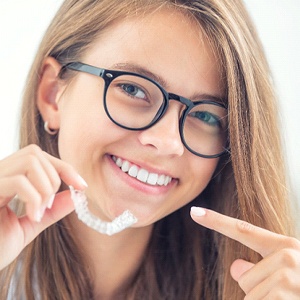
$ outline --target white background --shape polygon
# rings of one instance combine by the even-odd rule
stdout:
[[[288,166],[288,170],[292,185],[292,195],[300,201],[300,75],[300,0],[246,0],[245,2],[257,26],[259,34],[263,42],[265,49],[273,74],[280,102],[281,124]],[[0,0],[0,160],[15,151],[18,144],[18,127],[20,102],[26,76],[41,38],[47,26],[62,0]]]

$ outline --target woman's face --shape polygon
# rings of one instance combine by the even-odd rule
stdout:
[[[182,143],[179,134],[179,119],[183,106],[178,101],[171,101],[167,112],[159,122],[149,129],[138,131],[130,131],[117,126],[106,115],[103,105],[103,95],[104,83],[103,79],[89,74],[78,72],[74,78],[67,86],[63,95],[59,101],[60,120],[59,151],[62,160],[70,162],[87,182],[89,186],[86,192],[89,202],[89,207],[92,212],[104,220],[112,220],[128,208],[139,220],[135,226],[143,226],[151,224],[181,207],[197,196],[207,186],[219,160],[198,157],[187,150]],[[104,32],[80,61],[101,68],[131,71],[139,69],[148,74],[152,74],[164,81],[164,87],[167,91],[195,100],[201,100],[201,96],[195,99],[194,95],[208,95],[223,97],[223,89],[217,60],[197,25],[193,24],[185,17],[177,12],[165,10],[150,15],[119,22]],[[116,157],[125,162],[154,174],[162,175],[172,180],[166,185],[145,183],[123,171],[115,162]]]

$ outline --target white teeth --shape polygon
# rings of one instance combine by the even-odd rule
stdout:
[[[166,186],[170,183],[170,177],[168,176],[166,176],[164,183],[165,187]]]
[[[138,167],[134,165],[132,166],[131,166],[128,172],[129,175],[133,177],[137,177],[138,171]]]
[[[162,186],[164,183],[165,179],[165,175],[160,175],[157,181],[157,184]]]
[[[115,162],[116,162],[117,166],[121,167],[122,165],[122,159],[118,158]]]
[[[157,182],[158,176],[159,175],[155,173],[151,173],[148,175],[147,182],[148,184],[155,185]]]
[[[130,165],[128,161],[124,161],[121,168],[123,172],[128,172],[129,170]]]
[[[149,174],[149,172],[144,169],[140,169],[138,172],[137,176],[136,178],[141,181],[144,182],[146,182]]]
[[[167,186],[172,180],[173,179],[169,176],[162,174],[160,175],[155,173],[151,173],[144,169],[139,169],[139,167],[135,165],[131,165],[128,161],[124,160],[124,161],[120,158],[118,158],[114,156],[112,156],[113,160],[116,164],[123,172],[128,173],[128,175],[137,179],[142,182],[147,183],[150,185],[158,185],[163,186],[163,185]]]

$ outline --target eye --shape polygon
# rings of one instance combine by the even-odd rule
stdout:
[[[121,87],[124,91],[125,92],[129,95],[134,97],[142,99],[146,99],[146,95],[144,91],[140,88],[139,87],[132,84],[122,84]]]
[[[208,125],[212,126],[216,126],[221,127],[221,125],[220,118],[217,116],[207,111],[194,111],[196,112],[191,112],[189,115],[207,124]]]

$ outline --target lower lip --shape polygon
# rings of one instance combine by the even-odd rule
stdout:
[[[157,195],[166,193],[176,184],[177,180],[172,179],[172,180],[167,186],[151,185],[142,182],[124,172],[116,165],[111,156],[112,155],[107,155],[108,161],[112,167],[112,168],[118,177],[128,185],[136,190],[143,192],[147,194]]]

